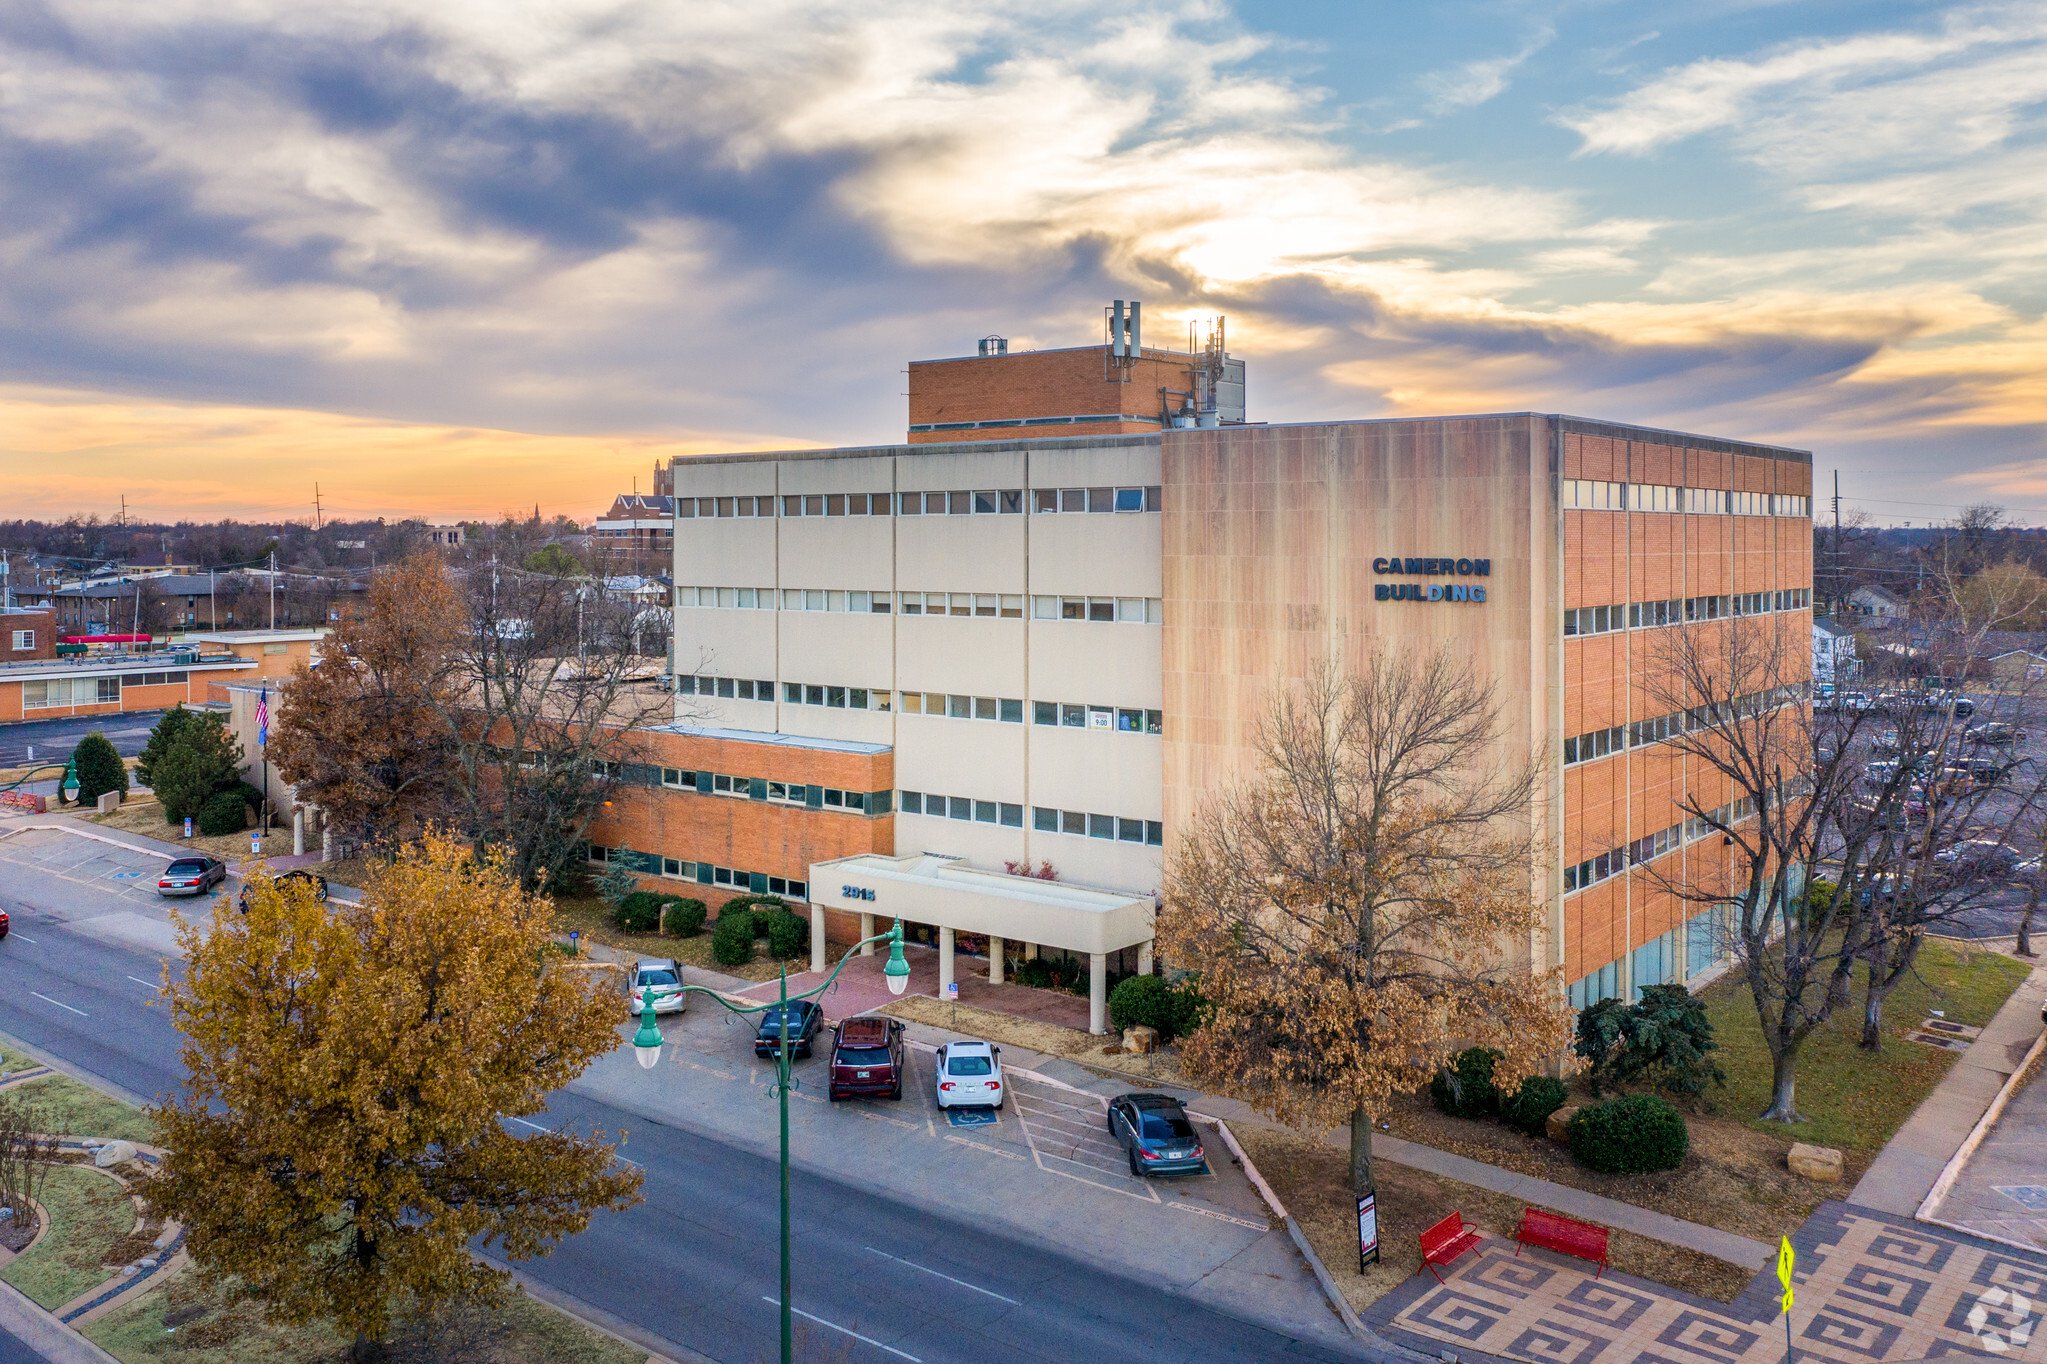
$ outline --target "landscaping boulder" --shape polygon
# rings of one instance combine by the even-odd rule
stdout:
[[[94,1156],[94,1165],[100,1168],[106,1168],[136,1158],[137,1150],[133,1143],[123,1140],[110,1141],[99,1147]]]
[[[1126,1052],[1142,1054],[1154,1051],[1157,1044],[1157,1032],[1153,1027],[1146,1025],[1134,1025],[1123,1030],[1123,1047]]]
[[[1568,1144],[1568,1129],[1570,1121],[1577,1115],[1583,1105],[1571,1104],[1558,1109],[1549,1115],[1545,1124],[1545,1132],[1549,1139],[1562,1144]]]
[[[1792,1173],[1817,1182],[1839,1183],[1843,1173],[1843,1155],[1840,1150],[1794,1142],[1788,1154],[1787,1164]]]

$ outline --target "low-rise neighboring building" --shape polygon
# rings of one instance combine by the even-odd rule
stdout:
[[[42,661],[0,664],[0,722],[163,709],[206,701],[211,684],[226,681],[257,667],[251,660],[225,652],[203,653],[196,650],[170,650],[159,653],[114,654],[91,658],[66,657]]]
[[[53,659],[57,642],[54,611],[20,607],[0,608],[0,663]]]
[[[611,508],[592,523],[591,536],[597,545],[642,550],[667,550],[672,548],[674,529],[674,506],[672,497],[663,494],[618,494]]]
[[[309,664],[318,659],[320,643],[330,631],[321,629],[203,632],[175,637],[177,641],[200,646],[211,652],[227,654],[250,661],[255,666],[254,677],[280,679],[290,677],[302,661]]]
[[[1836,684],[1853,678],[1859,670],[1855,637],[1852,631],[1822,617],[1814,617],[1813,624],[1812,674],[1814,682],[1820,684]]]
[[[1848,596],[1848,604],[1855,616],[1869,622],[1878,623],[1901,623],[1910,620],[1910,606],[1907,600],[1879,585],[1869,584],[1857,588]]]
[[[465,540],[465,527],[459,523],[450,525],[429,525],[425,531],[429,542],[437,546],[454,547],[462,545]]]

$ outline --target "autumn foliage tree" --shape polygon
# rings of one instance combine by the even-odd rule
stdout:
[[[153,1110],[169,1152],[148,1191],[158,1208],[186,1225],[192,1258],[207,1271],[237,1277],[278,1321],[329,1321],[355,1340],[352,1359],[378,1358],[397,1313],[499,1292],[506,1277],[469,1254],[478,1236],[512,1259],[532,1258],[585,1227],[596,1210],[635,1204],[641,1176],[617,1166],[603,1136],[551,1131],[511,1136],[502,1121],[540,1111],[547,1096],[615,1044],[615,1000],[582,971],[544,969],[555,917],[549,900],[524,892],[502,855],[476,860],[463,842],[433,830],[376,872],[359,905],[323,905],[305,886],[252,877],[246,912],[179,924],[188,969],[167,990],[190,1076],[183,1098]]]
[[[320,667],[301,664],[281,694],[270,756],[301,802],[321,807],[339,827],[361,837],[404,837],[450,810],[460,732],[448,722],[455,660],[465,621],[456,590],[440,561],[421,554],[380,571],[371,580],[363,609],[343,616],[325,641]]]
[[[1373,1190],[1371,1120],[1394,1095],[1425,1087],[1458,1050],[1476,1044],[1499,1049],[1495,1077],[1507,1089],[1554,1057],[1569,1039],[1560,974],[1530,962],[1531,947],[1546,927],[1536,888],[1530,825],[1534,768],[1526,758],[1501,762],[1495,694],[1442,648],[1417,658],[1381,652],[1350,674],[1331,666],[1273,693],[1255,728],[1258,771],[1207,800],[1184,836],[1170,867],[1158,946],[1175,965],[1197,972],[1212,1015],[1182,1047],[1187,1068],[1290,1124],[1350,1125],[1352,1183],[1359,1194]]]

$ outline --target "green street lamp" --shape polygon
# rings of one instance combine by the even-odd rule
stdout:
[[[60,788],[63,799],[70,802],[76,802],[80,786],[76,771],[75,755],[67,762]]]
[[[763,1013],[772,1008],[778,1010],[779,1045],[777,1050],[775,1095],[779,1103],[780,1145],[780,1286],[779,1303],[782,1364],[793,1364],[793,1316],[791,1302],[791,1245],[789,1095],[800,1083],[793,1077],[789,1038],[790,1004],[823,995],[862,946],[887,941],[891,950],[883,972],[890,994],[903,995],[911,972],[903,952],[904,931],[899,918],[887,932],[870,937],[854,945],[819,985],[796,996],[789,995],[786,964],[780,971],[780,996],[777,1003],[742,1007],[717,991],[692,984],[664,990],[663,994],[705,994],[734,1015]],[[652,1069],[658,1062],[662,1041],[653,1010],[654,987],[643,989],[641,1023],[632,1043],[641,1068]]]

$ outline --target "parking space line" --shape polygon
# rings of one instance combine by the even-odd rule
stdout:
[[[1019,1301],[980,1287],[933,1269],[890,1254],[870,1246],[865,1248],[870,1252],[901,1264],[1012,1305],[1021,1306]]]
[[[31,945],[38,945],[36,940],[16,932],[10,935],[19,941],[27,943]]]
[[[82,1017],[90,1016],[84,1011],[79,1010],[70,1005],[64,1004],[38,992],[30,991],[33,996],[78,1015]]]
[[[909,1361],[913,1364],[923,1364],[920,1358],[805,1311],[792,1306],[790,1310],[792,1314],[833,1330]],[[779,1308],[780,1299],[765,1295],[762,1300]]]
[[[880,1121],[913,1130],[917,1124],[909,1121],[861,1109],[863,1110],[855,1110],[861,1117],[873,1120]]]
[[[1166,1205],[1180,1210],[1261,1231],[1270,1230],[1270,1224],[1237,1217],[1233,1215],[1184,1203],[1173,1203]]]
[[[1003,1150],[980,1142],[957,1136],[946,1136],[945,1141],[966,1146],[1007,1159],[1020,1161],[1025,1158],[1020,1154]]]

